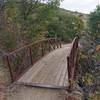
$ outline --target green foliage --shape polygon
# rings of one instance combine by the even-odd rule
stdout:
[[[3,31],[3,34],[0,34],[0,41],[2,41],[2,45],[4,45],[4,48],[7,52],[7,50],[10,51],[14,48],[16,47],[16,41],[14,37],[13,38],[13,34],[6,32]],[[6,40],[5,41],[5,39],[6,39]]]
[[[88,73],[86,73],[86,75],[84,77],[84,81],[87,86],[88,84],[88,86],[93,84],[93,82],[94,78],[92,74]]]
[[[98,52],[95,56],[96,60],[98,60],[99,62],[100,58],[100,52]]]
[[[68,40],[73,38],[74,36],[75,38],[76,33],[80,33],[80,32],[83,28],[83,23],[81,19],[73,15],[66,13],[58,11],[56,12],[56,16],[52,18],[52,20],[48,27],[49,34],[53,36],[55,36],[55,35],[59,37],[64,41],[68,41]]]
[[[88,22],[90,30],[92,33],[92,35],[96,37],[99,36],[100,32],[100,5],[98,5],[94,12],[91,12],[89,17],[89,21]]]
[[[100,92],[96,92],[92,94],[91,95],[89,99],[90,100],[99,100],[100,98]]]
[[[6,44],[5,46],[9,49],[9,48],[12,49],[19,46],[20,45],[18,44],[23,45],[28,42],[33,41],[33,42],[39,39],[44,38],[47,33],[51,36],[55,37],[55,35],[60,38],[64,41],[67,41],[71,39],[75,36],[75,34],[80,32],[81,31],[83,27],[83,23],[81,19],[75,16],[62,11],[59,7],[60,3],[61,0],[6,0],[9,1],[5,3],[4,12],[4,19],[3,19],[5,24],[4,25],[2,29],[4,31],[0,32],[1,35],[5,34],[5,30],[8,36],[10,36],[7,40],[7,37],[3,37],[3,39]],[[44,1],[48,4],[46,4],[40,3]],[[13,41],[12,41],[12,37],[15,40]],[[7,42],[8,40],[9,42],[9,43]],[[9,39],[10,37],[11,39]],[[13,46],[14,45],[16,46]]]

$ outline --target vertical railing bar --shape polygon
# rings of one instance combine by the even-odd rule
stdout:
[[[9,57],[10,56],[6,55],[7,66],[8,66],[10,74],[11,80],[13,83],[14,79],[13,74],[10,63]]]
[[[57,45],[57,38],[55,36],[55,48],[59,47]]]
[[[68,69],[68,77],[70,80],[70,59],[71,58],[67,57],[67,61]]]
[[[58,43],[58,39],[56,37],[56,47],[59,48]]]
[[[33,61],[32,52],[32,47],[31,46],[27,47],[29,48],[29,52],[31,65],[33,65]]]
[[[49,51],[50,52],[51,51],[50,46],[50,40],[48,39]]]
[[[68,69],[68,78],[69,84],[68,91],[71,92],[72,88],[72,80],[71,77],[72,79],[71,75],[71,71],[72,67],[70,61],[71,60],[69,56],[67,57]]]
[[[61,41],[59,39],[60,49],[61,47]]]
[[[55,42],[55,38],[51,41],[53,41],[54,49],[56,48]]]
[[[44,48],[43,43],[45,42],[41,42],[42,54],[43,57],[44,55]]]

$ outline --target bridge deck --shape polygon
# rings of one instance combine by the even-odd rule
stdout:
[[[45,56],[34,65],[33,65],[31,69],[22,76],[18,81],[18,82],[23,83],[30,83],[43,85],[58,86],[68,86],[68,77],[67,64],[67,60],[66,58],[69,53],[70,45],[64,45],[62,48],[58,49],[57,49],[54,51],[53,51],[49,54]]]

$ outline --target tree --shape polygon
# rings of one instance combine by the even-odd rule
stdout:
[[[61,0],[4,0],[4,9],[3,11],[4,15],[3,16],[5,17],[2,17],[4,21],[4,24],[1,30],[0,31],[0,38],[1,42],[3,42],[5,48],[9,51],[13,50],[15,48],[25,45],[26,43],[35,42],[36,40],[46,38],[46,33],[48,33],[50,37],[51,36],[55,37],[56,36],[60,38],[64,41],[67,41],[71,39],[78,33],[82,30],[83,26],[83,23],[81,19],[71,14],[66,13],[66,12],[59,8],[60,1],[63,1]],[[43,3],[44,2],[46,3]]]
[[[60,3],[60,0],[2,0],[4,1],[3,11],[4,14],[2,18],[3,18],[2,29],[0,27],[0,41],[4,43],[6,48],[6,49],[10,50],[10,49],[18,47],[25,44],[26,43],[31,41],[35,41],[34,38],[35,38],[40,35],[37,35],[43,32],[41,31],[45,31],[48,25],[52,11],[58,7]],[[46,4],[41,3],[43,2],[46,2]],[[9,35],[9,39],[7,38]]]
[[[93,36],[98,37],[96,36],[100,36],[99,33],[100,35],[100,5],[98,5],[94,12],[91,12],[89,16],[89,21],[88,22],[89,28]]]
[[[84,27],[83,22],[80,18],[75,16],[71,14],[68,14],[68,13],[57,10],[56,15],[57,16],[53,17],[51,22],[50,23],[48,28],[49,32],[50,35],[55,36],[55,35],[60,38],[64,41],[68,41],[74,38],[77,33],[80,33],[83,28]]]

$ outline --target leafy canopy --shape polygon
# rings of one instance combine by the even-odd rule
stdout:
[[[10,51],[15,48],[27,44],[25,43],[34,42],[37,40],[44,38],[46,38],[47,34],[50,36],[54,37],[56,36],[63,40],[63,41],[67,41],[71,39],[75,36],[76,33],[80,33],[83,27],[83,22],[80,18],[68,13],[64,10],[59,8],[59,5],[62,0],[6,0],[3,12],[3,17],[0,16],[1,17],[3,21],[1,30],[0,31],[0,42],[3,42],[4,48],[5,46],[7,50]],[[41,3],[44,2],[46,3]]]
[[[89,22],[88,22],[90,30],[92,33],[92,35],[96,37],[99,36],[100,32],[100,5],[98,5],[94,12],[91,12],[89,18]]]

